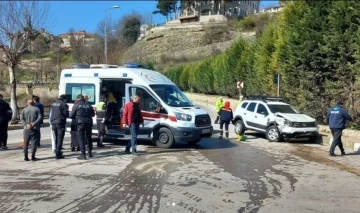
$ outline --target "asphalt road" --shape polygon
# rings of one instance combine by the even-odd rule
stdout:
[[[186,144],[178,144],[172,149],[158,149],[146,141],[141,141],[138,149],[143,155],[136,157],[123,154],[125,142],[110,143],[104,148],[94,150],[95,158],[82,162],[76,159],[79,153],[69,151],[69,137],[65,139],[65,151],[66,159],[56,161],[51,153],[49,128],[44,128],[42,134],[43,141],[37,155],[41,160],[37,162],[24,162],[21,149],[17,148],[22,138],[20,130],[10,132],[9,143],[10,150],[0,152],[0,212],[23,212],[56,213],[65,212],[69,213],[82,212],[191,212],[262,212],[266,213],[293,212],[335,212],[359,212],[360,206],[359,199],[360,195],[359,176],[360,172],[356,168],[350,171],[330,162],[324,153],[315,151],[318,145],[296,143],[269,143],[260,135],[250,134],[247,142],[240,143],[235,140],[218,139],[216,134],[212,139],[203,140],[195,147],[190,147]],[[214,116],[214,110],[208,106],[202,106]],[[348,160],[358,160],[357,156],[349,156]],[[235,136],[231,130],[231,137]]]

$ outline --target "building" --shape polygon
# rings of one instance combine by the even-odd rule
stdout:
[[[279,5],[278,6],[274,6],[265,8],[260,11],[260,13],[276,13],[281,11],[284,7],[285,6]]]
[[[63,41],[63,42],[61,45],[62,48],[69,48],[73,46],[73,45],[78,46],[87,46],[95,42],[97,38],[97,35],[92,33],[86,33],[86,31],[84,30],[80,30],[82,31],[77,32],[61,34],[59,35]]]
[[[230,1],[220,0],[203,0],[201,1],[189,1],[180,12],[181,16],[195,16],[218,15],[224,15],[228,17],[248,16],[249,15],[254,14],[259,12],[260,4],[260,0],[251,1],[249,0],[234,0]]]
[[[140,26],[140,31],[138,39],[139,40],[143,39],[146,35],[148,30],[150,27],[150,25],[146,24],[144,24]]]

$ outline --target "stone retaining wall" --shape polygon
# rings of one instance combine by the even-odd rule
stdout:
[[[198,102],[202,102],[215,105],[216,100],[221,96],[208,95],[195,93],[187,93],[189,92],[185,93],[191,100]],[[360,140],[360,132],[359,130],[355,130],[345,129],[343,133],[343,136],[354,138],[359,138]],[[231,99],[226,97],[224,97],[224,101],[229,101],[231,105],[232,108],[235,109],[239,102],[239,101],[235,99]],[[319,125],[319,129],[321,133],[330,133],[330,130],[328,126],[326,125]]]

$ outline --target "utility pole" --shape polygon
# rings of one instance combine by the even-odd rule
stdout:
[[[120,7],[116,5],[112,6],[114,7],[109,8],[106,10],[105,11],[105,20],[104,27],[105,33],[104,31],[105,42],[105,46],[104,44],[105,48],[104,50],[105,60],[105,64],[109,63],[108,62],[107,55],[107,11],[113,9],[117,9]]]
[[[274,73],[273,83],[277,85],[277,97],[281,96],[280,95],[280,74],[276,73],[275,75]]]
[[[278,75],[277,78],[278,82],[277,83],[277,96],[280,97],[280,74],[276,74]]]

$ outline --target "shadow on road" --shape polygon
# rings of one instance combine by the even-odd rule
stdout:
[[[286,141],[284,140],[277,143],[282,143],[299,144],[305,144],[322,145],[323,143],[322,138],[323,134],[322,136],[321,134],[319,139],[315,141],[311,141],[307,138],[299,139],[291,139]],[[267,141],[265,134],[254,132],[246,132],[245,134],[248,138],[249,139],[255,139],[259,138],[263,139]],[[271,143],[275,143],[277,142],[273,142]]]

